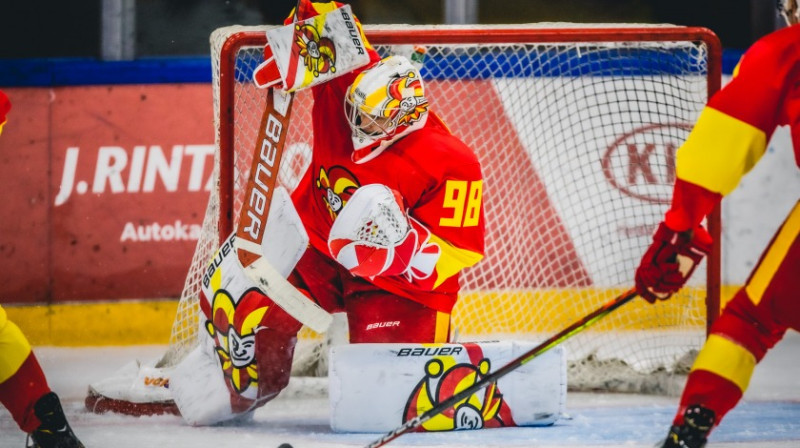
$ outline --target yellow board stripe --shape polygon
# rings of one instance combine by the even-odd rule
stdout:
[[[757,305],[759,304],[767,287],[768,287],[773,277],[790,248],[800,233],[800,202],[798,202],[790,213],[787,219],[767,251],[761,262],[754,272],[745,288],[748,295],[752,302]]]
[[[32,345],[83,346],[168,344],[178,301],[165,299],[151,301],[81,302],[44,306],[4,305],[10,319],[20,327]],[[578,288],[488,291],[463,293],[452,314],[452,328],[457,328],[462,336],[483,335],[493,337],[502,323],[503,332],[522,334],[543,333],[555,333],[583,317],[595,308],[624,292],[621,288],[591,288]],[[703,329],[705,325],[704,290],[685,288],[668,301],[652,305],[638,299],[626,304],[624,308],[593,325],[592,329],[599,331],[616,331],[649,330],[679,325],[683,328]],[[729,285],[723,287],[722,303],[726,303],[741,286]],[[321,340],[321,336],[303,327],[299,335],[300,339]],[[617,316],[621,314],[626,316],[623,323]]]
[[[15,306],[3,305],[10,319],[20,327],[32,345],[77,346],[168,344],[173,321],[177,310],[177,300],[161,300],[159,301],[129,301],[94,303],[82,303],[40,306]]]
[[[743,393],[747,388],[757,362],[755,356],[742,346],[718,335],[712,334],[707,340],[694,363],[692,370],[704,370],[720,376],[734,383]]]
[[[555,333],[583,318],[592,311],[626,291],[622,288],[588,288],[540,289],[463,293],[453,311],[453,326],[463,335],[494,335],[502,326],[502,332],[520,334]],[[696,288],[685,288],[670,299],[652,305],[641,299],[633,300],[622,309],[593,325],[592,329],[598,331],[654,330],[679,326],[683,328],[703,328],[705,324],[705,292]]]

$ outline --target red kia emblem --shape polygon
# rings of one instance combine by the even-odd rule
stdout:
[[[675,152],[687,137],[692,127],[689,123],[673,123],[671,124],[652,124],[637,128],[617,138],[607,149],[602,159],[602,171],[609,183],[624,194],[647,202],[665,204],[669,204],[675,177]]]

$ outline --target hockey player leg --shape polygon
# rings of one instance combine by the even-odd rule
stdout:
[[[663,448],[700,448],[705,446],[707,438],[714,427],[718,426],[725,415],[736,406],[746,389],[756,365],[766,353],[784,334],[785,328],[771,324],[759,325],[760,320],[770,322],[764,310],[754,306],[743,287],[727,306],[712,328],[711,332],[692,368],[682,395],[678,411]]]
[[[29,433],[29,446],[36,448],[62,447],[67,448],[84,448],[67,421],[56,394],[50,391],[46,378],[27,340],[18,327],[8,320],[4,309],[0,305],[0,401],[7,408],[22,431]]]
[[[43,372],[31,349],[27,339],[16,325],[7,319],[5,310],[0,306],[0,402],[7,408],[18,425],[24,432],[31,432],[40,424],[34,413],[34,405],[38,399],[50,391]]]
[[[787,328],[800,329],[800,302],[795,299],[798,286],[797,274],[800,270],[800,203],[789,215],[765,251],[744,287],[740,289],[712,327],[710,335],[693,366],[681,399],[680,407],[665,447],[681,446],[702,447],[708,434],[738,402],[747,388],[755,366],[776,343],[781,340]]]

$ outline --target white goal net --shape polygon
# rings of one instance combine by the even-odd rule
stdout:
[[[398,26],[365,27],[367,36],[382,56],[411,53],[415,46],[426,52],[421,70],[431,105],[458,137],[474,149],[484,168],[484,208],[487,221],[486,258],[463,275],[463,291],[452,317],[459,341],[499,339],[543,340],[631,287],[636,266],[668,204],[674,179],[674,151],[684,140],[709,95],[719,84],[719,41],[704,29],[663,26],[583,26],[557,24],[545,26],[488,27],[432,27]],[[705,337],[709,301],[716,304],[719,258],[713,255],[695,274],[689,287],[670,301],[653,306],[637,299],[566,343],[568,354],[570,388],[669,393],[663,380],[684,372]],[[184,289],[164,365],[174,364],[196,345],[202,316],[198,306],[200,276],[221,241],[236,225],[266,94],[252,85],[251,72],[262,60],[264,29],[234,27],[217,30],[211,37],[217,150],[215,161],[216,188],[212,191],[200,239]],[[278,181],[292,191],[309,163],[311,147],[310,93],[298,93]],[[304,329],[297,357],[301,364],[313,364],[323,350],[316,343],[324,338]]]

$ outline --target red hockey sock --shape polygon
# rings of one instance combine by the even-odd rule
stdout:
[[[720,376],[706,370],[694,370],[690,374],[682,395],[679,408],[673,423],[675,425],[683,424],[684,413],[687,408],[697,404],[713,411],[715,415],[715,427],[722,419],[741,399],[743,392],[736,384]]]
[[[679,411],[675,418],[675,424],[683,424],[683,413],[686,408],[695,405],[700,405],[715,412],[715,425],[718,425],[726,413],[736,405],[749,385],[750,378],[757,364],[764,356],[782,337],[787,328],[773,322],[768,314],[769,310],[755,305],[748,297],[743,287],[728,305],[712,327],[710,335],[693,366],[681,399]]]
[[[0,385],[0,401],[7,408],[22,431],[31,432],[40,426],[40,422],[34,413],[34,404],[50,390],[43,372],[32,351],[17,371]]]

